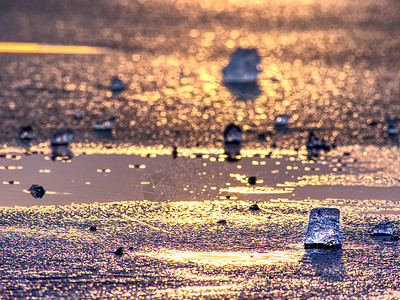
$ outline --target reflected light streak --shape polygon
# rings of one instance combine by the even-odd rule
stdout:
[[[304,255],[303,250],[291,250],[281,251],[277,250],[264,253],[252,252],[206,252],[184,251],[167,250],[160,252],[150,252],[148,253],[140,252],[136,254],[141,255],[148,256],[159,259],[167,259],[177,261],[189,261],[203,264],[224,265],[228,264],[235,265],[252,265],[256,264],[267,265],[286,263],[295,263]]]
[[[49,195],[72,195],[72,193],[64,192],[47,191],[46,191],[46,193],[44,194]],[[23,192],[28,194],[32,194],[31,193],[29,190],[23,189]]]
[[[250,187],[231,187],[227,188],[224,188],[220,189],[220,192],[236,193],[245,194],[281,194],[290,193],[294,190],[289,188],[281,189],[277,189],[269,187],[258,187],[254,188]]]
[[[27,43],[5,42],[0,42],[0,53],[35,53],[58,54],[101,54],[106,52],[105,49],[95,47],[83,46],[52,45],[32,43]]]
[[[124,214],[121,215],[121,216],[126,219],[130,221],[132,221],[148,227],[156,231],[159,231],[170,234],[174,234],[172,232],[156,227],[139,220],[135,219]]]

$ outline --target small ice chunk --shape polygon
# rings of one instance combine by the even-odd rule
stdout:
[[[70,129],[63,129],[59,130],[52,136],[50,140],[52,145],[68,145],[68,144],[72,139],[74,136],[74,134],[72,130]]]
[[[33,130],[31,126],[24,126],[26,127],[22,127],[20,131],[20,139],[23,140],[32,140],[33,138]]]
[[[342,243],[341,235],[339,230],[340,224],[340,211],[335,208],[315,208],[310,211],[309,223],[307,232],[305,240],[305,248],[325,248],[340,247]]]
[[[80,120],[84,117],[83,116],[81,112],[76,112],[73,117],[75,120]]]
[[[118,77],[114,77],[111,81],[110,86],[111,87],[109,87],[111,91],[117,93],[123,91],[125,88],[125,86],[123,82]]]
[[[289,121],[291,118],[291,116],[287,114],[283,114],[276,116],[274,120],[274,124],[277,126],[286,126]]]
[[[387,125],[387,129],[386,130],[388,134],[389,135],[394,136],[392,135],[397,135],[399,132],[398,123],[399,119],[397,118],[392,118],[388,116],[386,116]]]
[[[387,129],[387,133],[390,135],[397,135],[399,131],[397,124],[392,124],[388,125]]]
[[[106,120],[98,121],[94,124],[94,129],[96,130],[103,131],[107,131],[111,130],[114,125],[116,117],[112,117]]]
[[[42,198],[45,194],[46,192],[44,188],[43,187],[36,184],[33,184],[28,190],[34,198]]]
[[[245,49],[239,48],[234,52],[232,53],[229,64],[223,69],[223,83],[252,83],[257,81],[258,74],[261,72],[261,60],[257,50],[253,48],[254,49]]]
[[[318,137],[317,139],[317,137],[313,131],[312,130],[309,134],[308,140],[306,144],[306,148],[309,150],[316,149],[320,150],[322,147],[322,143]]]
[[[232,124],[229,124],[224,131],[224,143],[240,143],[242,138],[242,131],[240,127],[236,125]]]
[[[380,224],[373,227],[372,228],[370,232],[370,234],[376,236],[383,235],[390,236],[394,234],[395,228],[394,224],[391,222],[389,222],[385,224]]]
[[[178,156],[178,150],[176,146],[173,147],[172,155],[173,159],[176,159]]]
[[[310,159],[317,158],[319,155],[321,150],[323,150],[327,153],[331,148],[331,146],[324,140],[321,141],[314,133],[315,132],[311,131],[310,130],[308,140],[306,144],[306,147],[308,152],[307,156],[309,160]]]

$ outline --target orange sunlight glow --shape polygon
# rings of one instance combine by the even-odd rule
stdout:
[[[51,45],[32,43],[27,43],[5,42],[0,42],[0,53],[35,53],[58,54],[100,54],[105,53],[105,50],[101,48],[85,46],[77,46],[55,45]]]

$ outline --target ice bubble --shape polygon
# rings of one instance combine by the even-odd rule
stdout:
[[[323,248],[340,247],[342,243],[341,235],[339,230],[340,224],[340,211],[335,208],[315,208],[310,211],[309,223],[307,232],[305,240],[305,248]]]

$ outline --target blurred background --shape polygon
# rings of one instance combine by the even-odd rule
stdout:
[[[0,126],[0,142],[4,144],[16,144],[20,127],[30,125],[33,129],[36,143],[45,142],[57,129],[69,127],[76,131],[74,142],[91,143],[106,142],[187,147],[200,146],[219,146],[225,126],[232,122],[244,128],[244,147],[277,147],[288,148],[303,145],[311,129],[329,141],[344,145],[353,144],[398,144],[398,137],[389,139],[387,134],[388,120],[398,118],[400,110],[399,102],[400,2],[391,0],[341,1],[271,1],[158,0],[146,1],[110,0],[64,1],[42,0],[5,0],[0,2],[0,41],[96,47],[87,49],[95,54],[80,54],[83,50],[77,47],[68,50],[70,54],[31,53],[17,44],[11,45],[12,53],[0,53]],[[237,47],[257,49],[261,57],[263,70],[256,85],[246,88],[234,88],[222,84],[222,68],[228,64],[230,55]],[[93,130],[94,122],[116,116],[115,126],[111,135],[98,135]],[[273,120],[278,114],[289,114],[291,118],[287,131],[275,132]],[[127,88],[121,93],[113,95],[109,88],[110,82],[115,75],[121,79]],[[82,119],[73,118],[76,113],[82,114]]]

